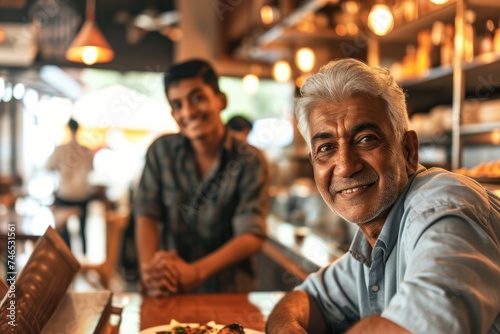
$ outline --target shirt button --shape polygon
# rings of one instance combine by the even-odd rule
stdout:
[[[379,291],[379,286],[377,285],[373,285],[375,286],[372,286],[371,290],[376,293],[377,292]]]

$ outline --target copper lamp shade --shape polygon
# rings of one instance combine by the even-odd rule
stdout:
[[[114,57],[114,53],[112,49],[93,20],[86,20],[81,30],[66,52],[66,59],[70,61],[84,63],[87,65],[91,65],[97,63],[110,62]]]
[[[5,33],[3,28],[0,24],[0,43],[2,43],[5,39]]]

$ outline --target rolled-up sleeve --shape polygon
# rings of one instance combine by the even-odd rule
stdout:
[[[360,267],[349,254],[345,254],[340,258],[329,266],[321,269],[317,272],[308,276],[305,281],[296,287],[295,290],[304,290],[315,299],[326,320],[330,333],[339,333],[344,331],[360,319],[356,282],[356,267]]]
[[[420,235],[415,237],[407,246],[410,254],[405,275],[396,294],[382,314],[386,318],[415,333],[487,333],[496,318],[500,313],[500,254],[498,247],[480,227],[463,219],[451,215],[443,218],[431,225]]]
[[[263,237],[266,235],[266,218],[268,214],[270,204],[269,193],[269,189],[270,179],[267,161],[261,152],[252,148],[252,153],[239,161],[240,166],[240,170],[237,188],[240,199],[235,211],[235,214],[232,220],[233,228],[235,235],[240,235],[245,233],[249,233]]]
[[[161,167],[158,160],[158,156],[154,145],[151,145],[147,152],[144,168],[138,185],[134,195],[134,215],[139,216],[143,215],[160,220],[162,217],[162,210],[165,210],[162,204],[161,197],[161,186],[160,171]]]

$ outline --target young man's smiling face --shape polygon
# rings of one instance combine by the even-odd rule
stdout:
[[[383,223],[390,209],[407,184],[409,175],[416,172],[418,141],[414,132],[408,131],[402,140],[397,143],[395,133],[387,111],[381,99],[370,98],[362,95],[356,95],[339,104],[324,100],[315,105],[309,116],[309,124],[311,144],[310,158],[313,166],[315,180],[320,193],[331,209],[348,221],[358,224],[376,221]]]
[[[179,126],[181,133],[191,140],[202,139],[219,131],[224,128],[223,124],[220,117],[220,112],[225,108],[227,103],[224,93],[217,93],[200,78],[187,78],[180,80],[169,87],[166,93],[169,102],[172,109],[172,114]]]

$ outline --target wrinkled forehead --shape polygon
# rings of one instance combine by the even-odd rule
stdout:
[[[376,124],[381,129],[388,132],[392,131],[392,124],[390,120],[384,104],[382,100],[378,98],[373,98],[365,96],[354,96],[341,102],[337,102],[325,100],[319,102],[310,110],[308,122],[309,124],[309,137],[313,137],[317,131],[324,131],[321,129],[328,128],[331,132],[333,127],[337,129],[334,131],[348,131],[359,124],[365,123]]]

